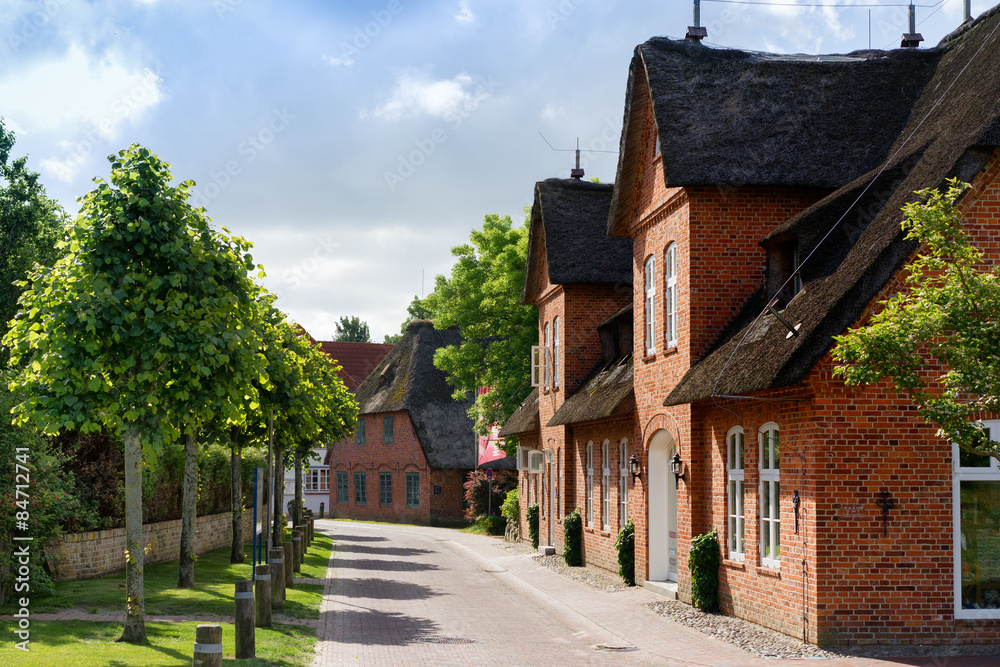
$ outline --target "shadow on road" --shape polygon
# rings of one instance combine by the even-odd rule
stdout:
[[[381,645],[404,645],[419,637],[434,633],[438,630],[438,624],[429,619],[413,617],[394,612],[354,609],[340,609],[326,613],[335,614],[333,641],[346,644]]]
[[[371,546],[363,544],[352,544],[348,543],[339,545],[335,548],[338,553],[345,553],[343,552],[403,557],[431,553],[431,550],[402,547],[387,547]]]
[[[335,543],[342,542],[366,542],[387,541],[388,538],[380,536],[358,535],[347,535],[339,533],[333,533],[332,537]]]
[[[345,569],[367,570],[374,571],[404,571],[435,570],[439,569],[437,565],[429,563],[424,563],[407,560],[350,559],[344,559],[336,557],[333,565],[338,568]]]
[[[364,579],[342,579],[337,581],[333,594],[354,598],[397,600],[412,600],[425,599],[442,595],[450,595],[450,593],[442,592],[420,584],[382,579],[368,578]]]

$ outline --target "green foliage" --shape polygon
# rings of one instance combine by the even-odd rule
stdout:
[[[695,606],[705,612],[717,612],[719,608],[719,570],[721,559],[721,554],[716,529],[708,533],[695,537],[692,541],[691,551],[689,555],[689,564],[692,580],[692,601]]]
[[[532,504],[527,508],[526,515],[528,526],[529,534],[533,548],[537,549],[539,542],[539,515],[540,509],[538,504]]]
[[[516,489],[518,481],[516,472],[507,470],[494,470],[492,483],[487,479],[485,470],[477,469],[469,472],[464,486],[465,492],[466,518],[471,520],[477,517],[488,514],[499,515],[508,493],[512,489]],[[492,490],[492,498],[488,495]]]
[[[501,515],[509,521],[516,523],[520,520],[519,501],[519,491],[516,486],[509,490],[501,506]]]
[[[485,217],[483,227],[471,233],[471,243],[452,248],[452,253],[457,259],[448,278],[442,275],[437,276],[434,291],[414,306],[423,309],[438,329],[458,325],[465,340],[462,344],[440,348],[435,355],[434,365],[446,373],[457,399],[464,399],[468,392],[476,392],[479,387],[488,387],[490,391],[478,397],[470,412],[479,433],[486,434],[494,424],[504,423],[530,392],[530,347],[537,343],[538,320],[536,307],[520,303],[527,258],[528,227],[526,223],[515,228],[510,218],[491,214]],[[509,455],[514,452],[509,444],[504,444]]]
[[[493,514],[480,516],[476,518],[476,524],[484,529],[490,535],[503,535],[506,528],[506,520],[501,516]]]
[[[616,540],[615,545],[618,552],[619,574],[627,585],[631,586],[635,586],[635,560],[634,556],[635,548],[635,527],[633,522],[630,518],[621,530]]]
[[[957,443],[964,450],[1000,459],[1000,444],[983,437],[981,415],[1000,411],[1000,329],[997,325],[997,314],[1000,310],[1000,268],[987,266],[985,254],[971,242],[955,204],[968,185],[949,178],[947,190],[927,189],[918,192],[919,201],[905,205],[902,227],[908,239],[919,241],[924,248],[909,266],[903,290],[886,300],[868,324],[836,338],[833,356],[840,364],[835,370],[850,385],[865,385],[888,379],[914,402],[922,419],[939,427],[938,436]]]
[[[583,524],[578,507],[570,513],[566,515],[563,521],[565,540],[564,559],[568,566],[583,566]]]
[[[369,328],[367,322],[362,321],[356,316],[350,317],[340,317],[339,322],[335,324],[335,332],[334,341],[360,342],[371,342]]]

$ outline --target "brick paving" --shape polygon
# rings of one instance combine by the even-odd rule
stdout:
[[[314,667],[341,665],[541,665],[566,663],[576,665],[701,665],[713,667],[797,667],[816,664],[816,660],[764,660],[655,614],[643,604],[660,598],[643,588],[611,593],[600,591],[540,566],[528,555],[498,548],[496,539],[427,527],[317,521],[317,528],[335,538],[322,607]],[[885,667],[907,665],[926,667],[996,667],[997,656],[888,659],[847,658],[821,661],[828,667]]]

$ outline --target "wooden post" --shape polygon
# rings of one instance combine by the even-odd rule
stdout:
[[[272,576],[271,579],[272,586],[271,593],[271,605],[272,609],[283,610],[283,604],[285,597],[284,550],[280,547],[270,549],[268,562],[271,567]]]
[[[287,590],[294,588],[294,551],[293,542],[285,540],[282,544],[282,549],[284,553],[283,560],[284,558],[283,574],[285,582],[285,594],[287,597]]]
[[[294,549],[293,554],[293,564],[294,572],[300,572],[301,568],[301,560],[302,546],[303,544],[300,530],[296,529],[292,531],[292,541]]]
[[[298,564],[300,565],[304,563],[305,557],[309,546],[307,530],[305,525],[301,524],[295,527],[299,530],[301,539],[300,548],[300,552]],[[299,572],[299,569],[295,570]]]
[[[259,564],[255,566],[255,593],[256,627],[272,627],[271,593],[271,583],[270,566],[266,564]]]
[[[324,518],[325,502],[321,502],[320,504],[319,513],[319,518],[322,519]]]
[[[234,622],[235,626],[236,658],[238,660],[255,658],[255,619],[253,581],[249,580],[235,581],[235,607]]]
[[[196,628],[193,657],[193,667],[222,667],[222,626],[217,624],[199,624]]]

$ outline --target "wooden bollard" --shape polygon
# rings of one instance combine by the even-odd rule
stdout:
[[[255,566],[255,593],[256,627],[272,627],[271,593],[271,569],[269,565],[265,564],[259,564]]]
[[[282,549],[284,553],[284,563],[283,574],[285,582],[285,594],[287,598],[287,590],[294,588],[294,549],[292,541],[284,541],[282,544]]]
[[[324,518],[325,503],[321,501],[319,511],[319,518],[322,519]]]
[[[235,609],[234,620],[235,626],[236,660],[255,658],[255,633],[254,582],[250,580],[235,581]]]
[[[272,609],[283,610],[283,604],[285,596],[284,553],[283,549],[279,547],[270,549],[268,563],[271,567],[271,581],[272,585],[271,592],[271,605]]]
[[[221,667],[223,650],[222,643],[222,626],[217,624],[199,624],[196,628],[193,658],[193,667]]]
[[[310,516],[309,521],[309,527],[311,542],[315,540],[315,521],[314,517]]]
[[[303,542],[302,541],[301,531],[296,529],[292,531],[293,557],[293,566],[294,572],[301,572],[301,558]]]
[[[308,547],[308,537],[305,524],[301,524],[295,527],[299,531],[301,540],[300,545],[300,550],[298,564],[300,565],[304,562]],[[300,572],[300,568],[295,570]]]

